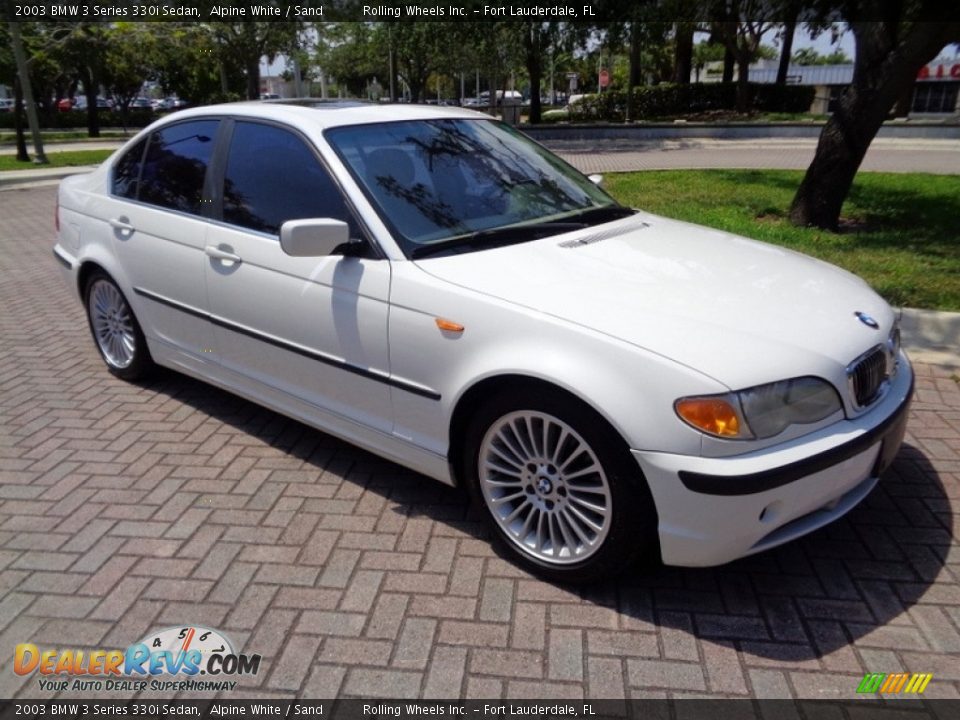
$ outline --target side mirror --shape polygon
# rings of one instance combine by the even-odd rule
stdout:
[[[338,246],[349,241],[349,228],[346,222],[328,218],[288,220],[280,227],[280,244],[283,251],[288,255],[295,257],[319,257],[331,255]]]
[[[604,179],[602,174],[592,174],[587,176],[590,181],[597,186],[602,186],[603,179]]]

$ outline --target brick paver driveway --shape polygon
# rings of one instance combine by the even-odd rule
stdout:
[[[241,648],[264,655],[263,669],[246,691],[263,696],[590,697],[736,696],[850,697],[865,672],[932,671],[927,696],[957,697],[960,686],[960,554],[954,541],[960,465],[960,389],[948,371],[921,365],[906,446],[876,492],[846,519],[798,543],[714,570],[652,569],[648,574],[583,591],[540,582],[496,556],[461,494],[219,390],[169,372],[141,387],[111,378],[95,353],[80,307],[65,288],[52,254],[54,190],[42,189],[0,192],[0,669],[0,696],[43,696],[35,679],[14,676],[10,661],[18,641],[60,648],[124,648],[153,629],[194,622],[223,630]]]

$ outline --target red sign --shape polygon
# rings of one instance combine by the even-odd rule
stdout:
[[[960,80],[960,63],[956,63],[950,66],[944,64],[926,65],[920,68],[917,78],[919,80]]]
[[[606,88],[610,82],[610,78],[609,73],[607,69],[601,69],[599,73],[599,84],[601,88]]]

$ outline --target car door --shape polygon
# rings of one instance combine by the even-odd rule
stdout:
[[[207,302],[204,275],[204,253],[210,192],[207,188],[207,171],[210,166],[220,121],[216,119],[199,119],[163,126],[130,149],[115,165],[106,210],[114,250],[133,292],[141,325],[150,338],[205,361],[216,360],[207,313]]]
[[[349,221],[354,238],[362,232],[333,179],[308,141],[291,129],[273,124],[238,119],[230,122],[217,203],[221,222],[212,222],[207,236],[205,272],[214,332],[223,367],[244,377],[244,382],[275,391],[388,433],[392,425],[387,331],[390,263],[376,257],[290,257],[279,245],[279,227],[285,220],[324,217]]]

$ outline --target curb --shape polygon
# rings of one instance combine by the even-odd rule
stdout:
[[[900,321],[901,327],[902,345],[912,361],[933,364],[955,368],[960,368],[960,313],[907,308],[902,308]]]
[[[22,189],[40,186],[57,182],[70,175],[91,172],[99,165],[89,165],[87,166],[74,166],[58,168],[41,168],[5,171],[0,172],[0,189]]]

